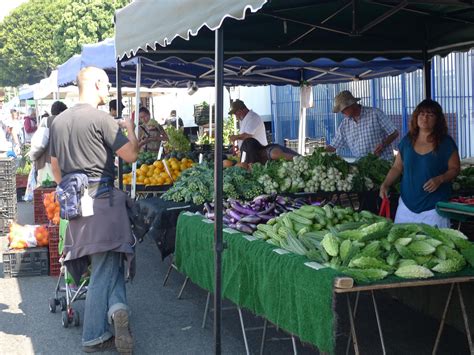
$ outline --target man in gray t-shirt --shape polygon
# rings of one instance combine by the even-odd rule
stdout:
[[[133,340],[129,327],[129,309],[126,297],[125,272],[131,270],[124,267],[124,260],[131,261],[134,253],[132,245],[134,241],[126,208],[127,196],[125,192],[112,188],[114,173],[114,152],[126,162],[136,161],[138,154],[138,141],[134,132],[134,126],[132,120],[126,119],[119,122],[109,115],[96,109],[100,105],[104,105],[108,97],[110,86],[109,80],[105,72],[97,68],[88,67],[81,70],[78,75],[79,97],[80,103],[57,116],[51,125],[50,140],[51,166],[55,180],[59,185],[63,176],[74,173],[85,173],[89,178],[89,190],[98,185],[96,178],[108,178],[109,189],[103,194],[94,198],[92,204],[86,195],[82,200],[82,210],[85,216],[81,216],[69,221],[64,243],[65,263],[73,271],[89,259],[91,266],[91,275],[86,300],[84,315],[82,342],[84,352],[97,352],[115,349],[120,353],[133,353]],[[121,128],[127,129],[127,137],[122,133]],[[88,213],[84,213],[88,201],[89,203]]]
[[[130,141],[123,135],[117,121],[111,116],[105,112],[101,111],[87,103],[80,103],[57,116],[52,125],[52,130],[55,134],[55,138],[50,145],[50,151],[52,156],[57,157],[62,175],[73,172],[82,171],[89,177],[105,177],[114,178],[114,152],[121,148]]]

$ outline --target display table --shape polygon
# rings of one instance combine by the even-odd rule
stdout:
[[[453,202],[438,202],[436,206],[437,212],[441,215],[448,218],[456,220],[462,222],[470,220],[474,220],[474,206],[461,203]]]
[[[440,215],[448,218],[452,220],[458,222],[457,228],[467,236],[472,241],[474,241],[474,206],[466,204],[454,202],[438,202],[436,207],[437,211]]]
[[[474,281],[474,270],[469,268],[455,274],[438,275],[434,278],[426,280],[406,280],[393,276],[375,284],[351,285],[346,288],[334,287],[342,275],[330,268],[316,269],[309,267],[307,258],[289,253],[279,254],[280,249],[263,241],[233,230],[224,229],[223,237],[227,247],[223,253],[222,266],[222,296],[257,315],[262,316],[282,329],[299,337],[301,341],[313,344],[322,352],[333,352],[335,348],[334,334],[336,328],[334,306],[335,294],[347,293],[371,292],[379,328],[379,333],[383,344],[382,328],[379,320],[374,291],[382,289],[451,284],[451,291],[446,302],[446,314],[455,285],[461,299],[460,283]],[[178,269],[200,287],[212,292],[214,288],[214,223],[202,217],[188,213],[182,213],[178,220],[176,235],[175,263]],[[355,350],[357,345],[355,328],[356,305],[352,306],[347,296],[347,304]],[[438,341],[444,325],[444,316],[437,338]],[[467,315],[463,309],[463,316],[467,324]]]
[[[224,231],[223,236],[227,246],[223,254],[222,281],[222,295],[236,304],[264,317],[281,328],[298,336],[301,340],[315,345],[322,351],[331,352],[334,347],[334,317],[332,309],[333,295],[333,284],[339,274],[335,270],[327,268],[317,271],[303,264],[308,261],[305,257],[292,254],[280,255],[274,251],[275,247],[261,240],[248,241],[240,232],[230,233]],[[207,290],[212,292],[214,288],[214,265],[213,232],[214,224],[203,222],[204,217],[181,214],[178,221],[176,235],[175,263],[179,271],[188,276],[194,283]]]

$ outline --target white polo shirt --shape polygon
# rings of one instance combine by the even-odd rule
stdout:
[[[247,133],[260,142],[265,147],[268,143],[267,141],[265,127],[262,119],[259,115],[251,110],[249,111],[242,121],[240,121],[240,127],[239,134]],[[239,140],[238,143],[239,149],[242,143],[242,140]]]

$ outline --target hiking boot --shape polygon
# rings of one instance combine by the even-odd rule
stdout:
[[[133,339],[129,327],[129,319],[128,312],[124,308],[113,313],[112,318],[114,326],[115,334],[115,344],[117,351],[121,354],[132,354],[133,350]]]
[[[89,346],[83,346],[83,352],[88,353],[102,352],[111,351],[115,351],[116,349],[114,336],[107,340],[106,341],[95,345]]]

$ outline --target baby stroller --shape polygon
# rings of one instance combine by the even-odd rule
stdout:
[[[60,274],[57,281],[54,293],[54,297],[49,299],[49,309],[51,313],[55,313],[59,305],[62,315],[62,324],[66,329],[71,324],[78,327],[80,324],[80,316],[78,310],[73,308],[73,303],[78,300],[85,299],[87,291],[87,286],[89,282],[89,272],[83,275],[78,286],[75,283],[74,279],[68,271],[64,261],[64,256],[62,255],[66,230],[68,222],[61,219],[59,229],[59,241],[58,250],[60,258],[59,260],[61,265]]]

